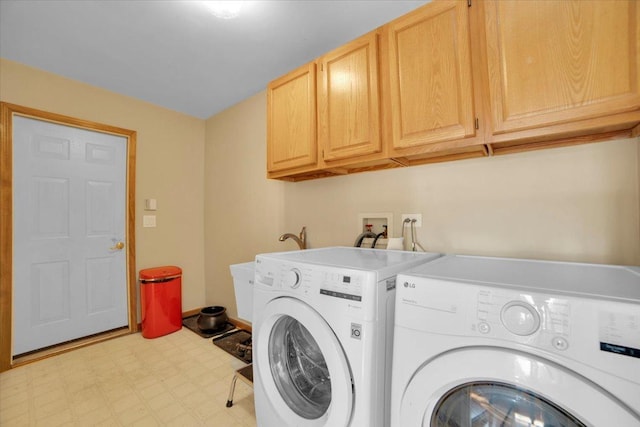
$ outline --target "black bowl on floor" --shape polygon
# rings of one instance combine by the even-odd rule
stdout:
[[[197,325],[200,330],[207,333],[214,333],[224,328],[227,324],[228,320],[228,316],[226,313],[226,308],[221,306],[210,306],[202,309],[197,319]]]

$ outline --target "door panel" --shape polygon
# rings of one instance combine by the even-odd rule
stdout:
[[[35,176],[31,178],[31,206],[34,208],[24,212],[31,217],[32,226],[31,239],[37,239],[60,238],[69,237],[69,180],[63,178]]]
[[[316,104],[316,70],[315,63],[309,63],[268,84],[267,92],[267,172],[274,172],[306,166],[315,166],[317,161]]]
[[[113,183],[107,182],[89,181],[86,183],[87,205],[87,236],[93,236],[95,237],[108,235],[113,232],[114,227],[113,220],[116,214],[112,201],[117,193]]]
[[[126,204],[127,138],[120,136],[63,125],[17,115],[13,120],[13,186],[14,190],[13,221],[14,242],[13,273],[13,356],[52,345],[128,325],[128,312],[126,251],[112,248],[126,237]]]
[[[372,32],[323,56],[321,60],[321,88],[319,92],[320,110],[320,125],[319,129],[324,160],[329,161],[381,152],[379,91],[378,84],[378,32]]]
[[[31,310],[31,326],[37,328],[49,323],[69,320],[70,312],[69,296],[70,292],[69,285],[69,263],[65,261],[55,262],[34,263],[31,267],[30,296]]]
[[[474,94],[473,90],[468,7],[464,1],[437,1],[420,10],[395,20],[387,26],[390,73],[390,101],[394,149],[405,149],[418,146],[427,146],[444,141],[475,137]]]
[[[116,304],[118,300],[116,293],[117,289],[110,285],[114,282],[114,264],[111,257],[104,257],[102,258],[89,259],[86,261],[87,295],[87,311],[88,315],[96,314],[110,310],[116,309]]]
[[[640,9],[636,1],[492,1],[486,3],[485,23],[487,40],[487,57],[493,130],[494,134],[517,131],[580,120],[637,109],[640,104],[640,31],[637,25]]]

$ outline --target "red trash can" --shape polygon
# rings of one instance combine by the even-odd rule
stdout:
[[[181,329],[182,325],[181,282],[182,270],[177,266],[164,266],[140,270],[139,274],[141,299],[142,336],[146,338],[153,338],[165,335]]]

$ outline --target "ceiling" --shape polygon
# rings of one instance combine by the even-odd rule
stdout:
[[[0,0],[0,57],[21,63],[193,116],[205,119],[265,89],[269,81],[423,4],[429,0],[350,0],[279,0],[245,1],[241,15],[233,19],[221,19],[212,15],[200,1],[157,0]]]

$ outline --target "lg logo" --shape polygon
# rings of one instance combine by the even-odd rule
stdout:
[[[404,284],[403,284],[405,288],[413,288],[411,289],[415,288],[415,283],[404,282]]]

